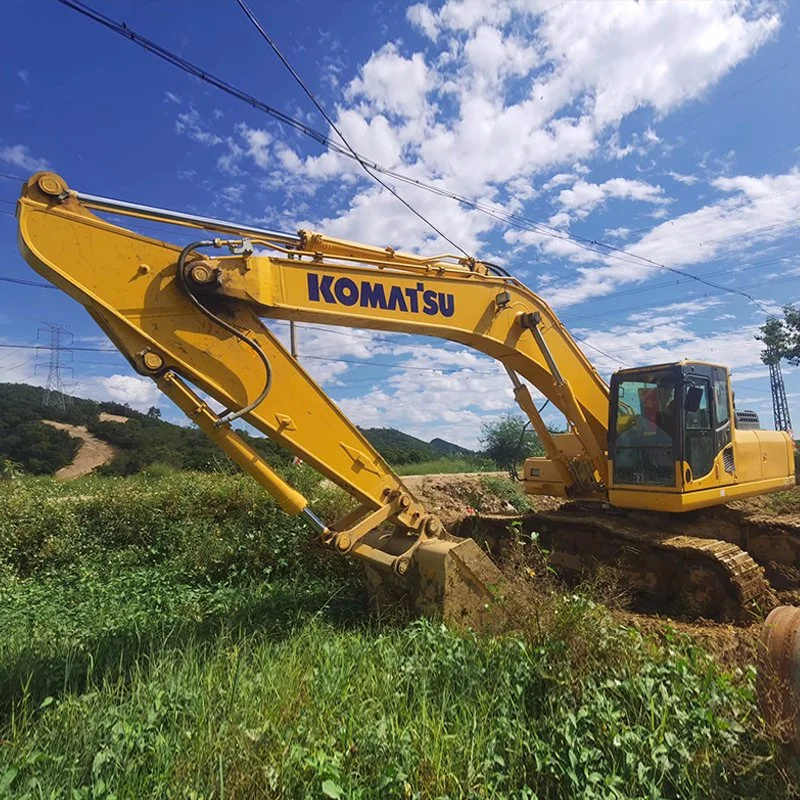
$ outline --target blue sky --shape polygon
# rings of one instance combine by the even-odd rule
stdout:
[[[451,238],[471,253],[500,262],[553,305],[604,376],[621,366],[691,358],[711,359],[732,367],[738,406],[756,409],[767,426],[772,422],[768,377],[753,336],[765,313],[742,295],[725,292],[618,252],[592,252],[567,239],[566,232],[599,241],[755,296],[769,312],[800,298],[800,4],[789,2],[562,2],[467,0],[410,4],[381,2],[250,2],[254,11],[359,152],[388,167],[502,210],[553,226],[556,236],[509,227],[494,217],[402,184],[397,190]],[[157,58],[54,1],[12,0],[4,4],[2,32],[0,171],[21,177],[41,168],[53,169],[82,191],[285,229],[309,227],[369,243],[438,252],[444,247],[425,225],[348,161]],[[311,326],[299,332],[301,360],[358,425],[398,427],[414,434],[476,445],[482,423],[514,409],[510,386],[500,366],[478,354],[423,338]],[[323,132],[326,125],[232,0],[213,2],[96,1],[102,12]],[[33,344],[43,321],[69,325],[78,346],[105,347],[105,340],[83,309],[59,292],[2,282],[0,344]],[[75,393],[147,407],[156,403],[170,419],[179,419],[150,382],[135,375],[120,356],[76,350],[73,361]],[[19,183],[0,178],[0,276],[36,280],[17,252],[13,211]],[[43,382],[35,351],[0,347],[0,381]],[[786,368],[790,410],[800,426],[800,371]],[[183,240],[159,228],[124,223],[145,233]]]

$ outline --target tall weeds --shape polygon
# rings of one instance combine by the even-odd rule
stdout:
[[[141,798],[453,798],[796,797],[792,764],[763,736],[754,698],[752,669],[727,674],[689,641],[676,636],[661,643],[622,626],[585,592],[560,593],[555,583],[546,589],[547,609],[524,634],[491,638],[449,629],[433,622],[382,618],[368,609],[359,571],[315,549],[306,532],[274,509],[245,479],[222,476],[174,475],[155,480],[91,480],[65,487],[34,481],[0,488],[7,513],[0,526],[0,797]],[[341,497],[321,493],[316,500],[340,511]]]

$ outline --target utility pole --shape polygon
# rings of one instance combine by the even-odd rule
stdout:
[[[48,377],[43,392],[43,405],[56,407],[64,411],[68,402],[61,371],[73,369],[63,363],[63,352],[71,352],[68,347],[73,338],[73,334],[63,325],[50,323],[37,330],[37,339],[41,333],[49,334],[49,347],[41,346],[49,351]]]
[[[290,321],[290,352],[292,357],[297,360],[298,356],[297,352],[296,329],[294,321]]]

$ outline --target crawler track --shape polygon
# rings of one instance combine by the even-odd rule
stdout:
[[[736,508],[723,507],[696,512],[686,516],[684,527],[695,535],[704,538],[719,539],[733,543],[746,552],[764,568],[769,583],[777,590],[800,589],[800,521],[795,517],[783,517],[774,515],[745,513]]]
[[[680,618],[701,618],[733,622],[746,622],[775,605],[775,598],[764,576],[764,570],[742,549],[732,542],[682,533],[678,522],[644,514],[598,510],[568,505],[556,510],[527,515],[520,519],[524,532],[538,532],[543,547],[550,551],[550,561],[560,573],[575,577],[592,575],[605,566],[619,570],[621,585],[636,598],[642,610],[664,613]],[[459,526],[459,535],[471,535],[493,550],[506,534],[510,518],[490,517],[473,517],[467,526]]]

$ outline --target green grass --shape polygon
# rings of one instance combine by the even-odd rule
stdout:
[[[504,477],[493,475],[486,475],[481,478],[482,489],[487,493],[507,501],[517,512],[521,513],[531,510],[532,506],[519,483],[515,482],[508,477]]]
[[[306,531],[280,514],[245,479],[181,474],[161,479],[93,479],[65,487],[38,480],[0,486],[0,631],[0,798],[452,798],[795,797],[792,767],[765,737],[755,707],[753,669],[727,674],[691,643],[675,635],[659,642],[617,624],[605,609],[580,593],[543,597],[541,616],[522,634],[487,639],[425,621],[381,617],[369,610],[360,571],[314,548]],[[333,512],[342,502],[338,495],[319,494],[317,504]],[[306,474],[294,477],[312,495]]]
[[[483,459],[447,457],[417,463],[394,465],[394,471],[400,475],[418,475],[487,472],[497,470],[496,465]]]

